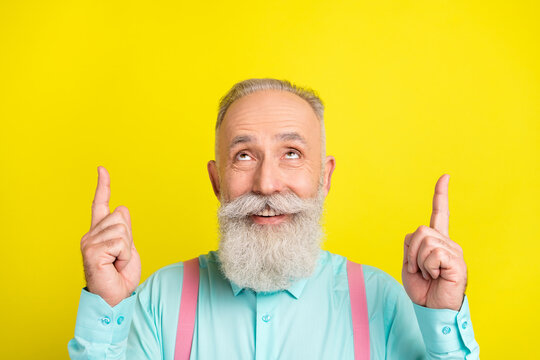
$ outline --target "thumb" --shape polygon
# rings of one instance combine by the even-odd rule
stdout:
[[[126,222],[126,223],[128,226],[128,230],[131,237],[132,230],[131,219],[129,209],[126,207],[121,205],[117,207],[116,207],[114,211],[120,213],[122,217]]]

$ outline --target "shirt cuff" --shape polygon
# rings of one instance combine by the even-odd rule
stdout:
[[[81,292],[75,329],[75,336],[80,337],[90,342],[114,344],[127,339],[134,311],[136,292],[133,292],[130,297],[123,299],[117,306],[112,307],[102,298],[99,295],[91,293],[84,287]]]
[[[474,334],[469,309],[468,300],[465,294],[461,309],[458,311],[447,309],[433,309],[424,307],[413,303],[414,308],[419,326],[428,352],[438,354],[467,349],[469,353],[475,350],[478,346],[474,338]]]

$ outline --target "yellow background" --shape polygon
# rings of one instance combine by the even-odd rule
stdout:
[[[143,260],[142,280],[161,267],[217,248],[216,202],[206,172],[206,162],[213,157],[213,130],[218,100],[235,82],[252,77],[284,78],[318,91],[326,105],[327,149],[338,161],[327,203],[325,249],[380,268],[400,280],[403,235],[429,222],[434,185],[441,173],[450,173],[450,236],[464,248],[469,274],[468,293],[476,337],[484,359],[534,358],[538,333],[539,265],[539,112],[540,77],[538,5],[535,1],[268,1],[264,2],[100,1],[3,1],[0,6],[0,307],[2,311],[0,359],[67,359],[67,343],[73,334],[80,290],[84,285],[79,240],[88,229],[98,165],[105,165],[111,174],[111,210],[122,204],[131,210],[134,239]]]

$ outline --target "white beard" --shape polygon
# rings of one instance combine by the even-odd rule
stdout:
[[[319,186],[317,197],[310,199],[302,199],[293,193],[277,194],[263,196],[250,193],[243,195],[228,203],[223,202],[218,211],[218,216],[221,238],[218,252],[221,270],[227,278],[242,288],[246,287],[256,291],[274,291],[287,289],[294,281],[311,276],[316,267],[324,235],[320,221],[322,216],[324,200],[323,186]],[[262,225],[254,223],[250,216],[264,209],[267,205],[279,213],[291,214],[283,223],[274,225]]]

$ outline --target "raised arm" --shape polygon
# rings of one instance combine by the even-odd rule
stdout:
[[[81,249],[88,291],[102,297],[109,305],[114,306],[124,299],[130,296],[139,283],[141,275],[141,262],[133,241],[131,223],[129,211],[125,206],[118,206],[111,214],[109,208],[110,192],[110,178],[106,169],[100,165],[98,169],[98,182],[92,206],[92,214],[91,229],[81,238]]]
[[[403,285],[407,294],[412,301],[416,316],[428,354],[428,358],[447,359],[477,359],[479,354],[479,347],[474,337],[465,290],[467,283],[467,269],[461,247],[449,237],[449,218],[448,191],[449,175],[445,174],[438,179],[435,187],[430,226],[419,226],[415,232],[406,235],[404,243],[404,252],[402,272]]]
[[[81,292],[74,337],[68,343],[69,356],[73,359],[125,359],[130,330],[149,333],[145,338],[154,339],[154,330],[152,321],[134,293],[139,283],[141,275],[141,267],[140,258],[133,242],[130,215],[127,207],[119,206],[111,213],[109,209],[110,192],[110,179],[107,170],[100,166],[98,170],[98,182],[92,206],[92,217],[90,229],[81,239],[81,249],[87,286]],[[136,324],[142,324],[131,330],[131,324],[134,317],[140,318]]]

